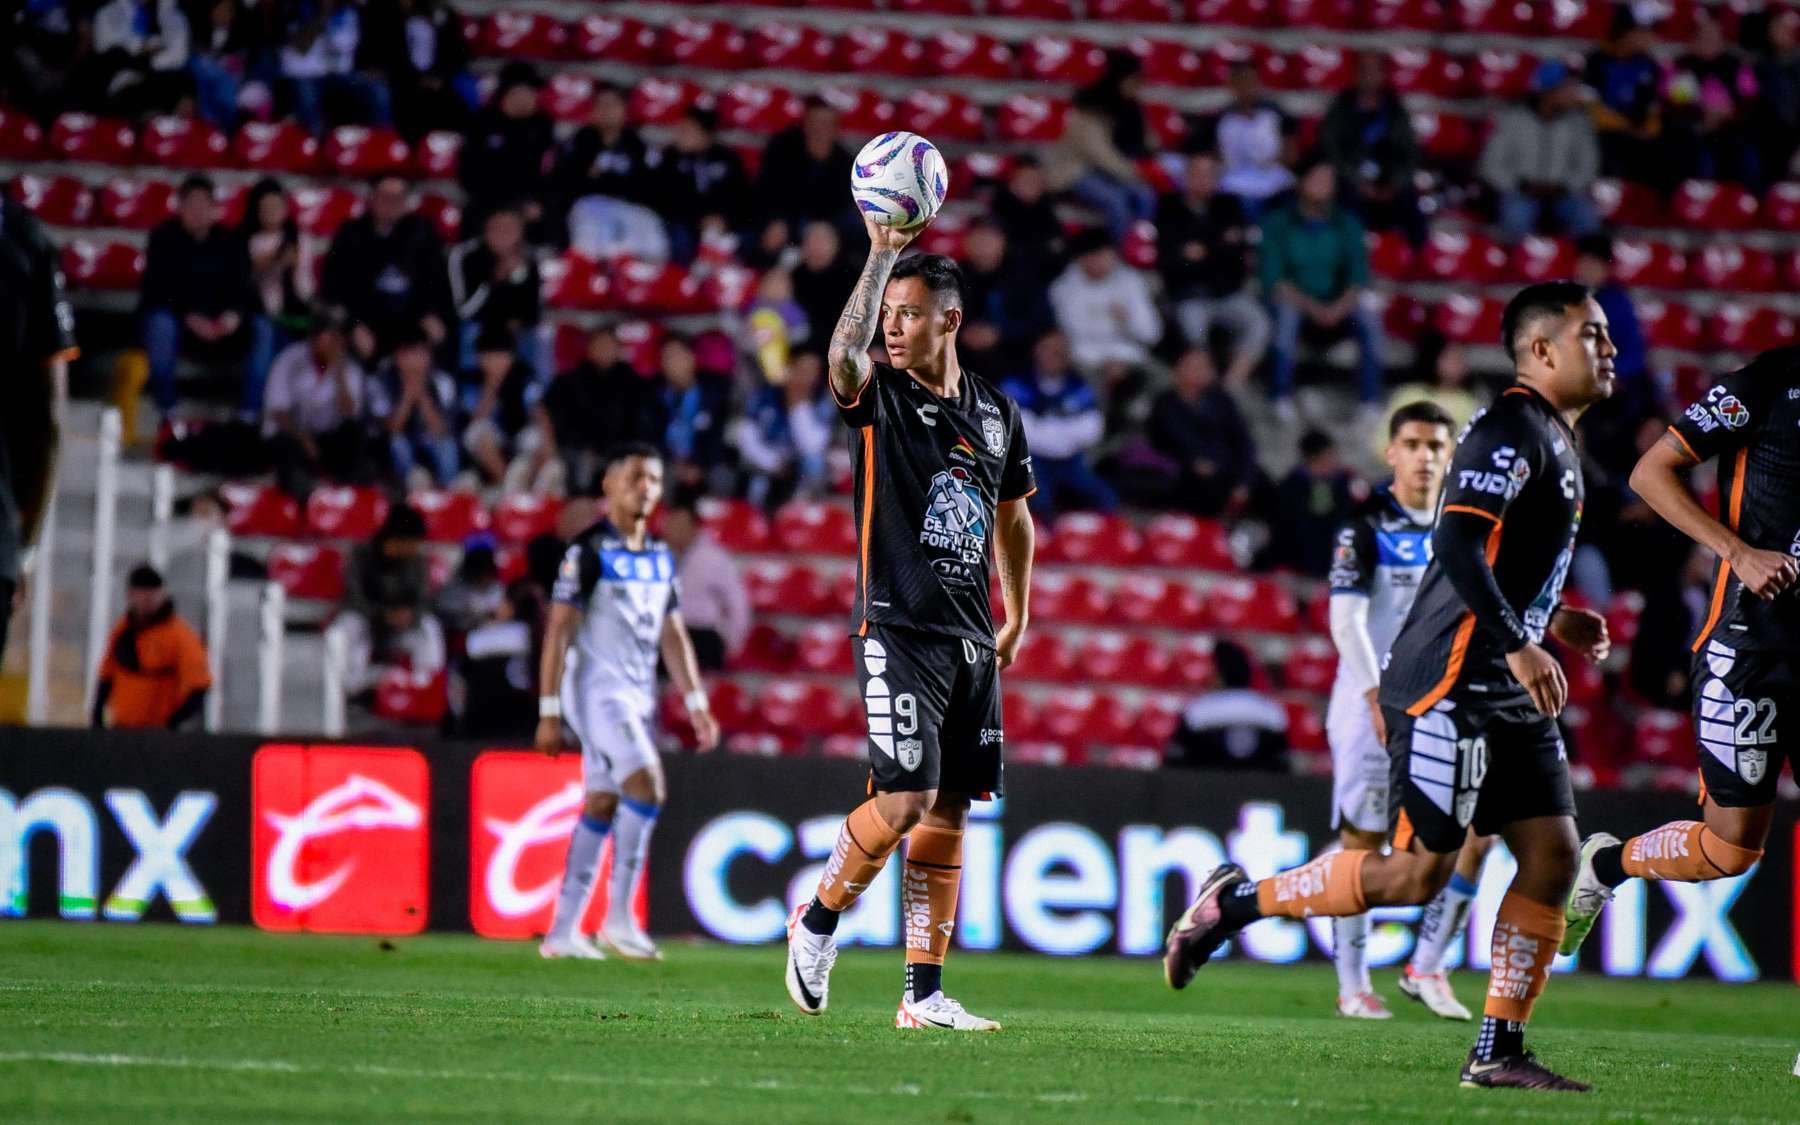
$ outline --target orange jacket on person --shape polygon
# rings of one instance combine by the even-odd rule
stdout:
[[[167,605],[148,621],[135,626],[129,613],[114,628],[99,675],[105,707],[110,714],[110,726],[121,728],[164,728],[195,692],[212,688],[206,648],[191,626],[174,614],[172,605]]]

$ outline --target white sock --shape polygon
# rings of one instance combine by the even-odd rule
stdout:
[[[1338,978],[1340,996],[1352,996],[1372,991],[1366,956],[1366,947],[1371,929],[1371,919],[1367,913],[1333,918],[1334,961]]]
[[[1421,918],[1417,943],[1409,965],[1415,975],[1431,975],[1441,969],[1446,950],[1463,929],[1476,887],[1459,874],[1453,874],[1448,884],[1426,907]]]
[[[610,827],[609,822],[593,819],[583,813],[571,835],[565,863],[565,871],[550,930],[551,936],[567,936],[575,932],[585,911],[597,870],[601,851]]]
[[[631,910],[637,884],[647,856],[649,841],[660,807],[623,797],[616,813],[613,857],[610,877],[608,919],[610,925],[619,926],[624,919],[634,930],[637,926]]]

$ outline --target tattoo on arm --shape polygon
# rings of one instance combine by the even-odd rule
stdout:
[[[996,550],[1003,605],[1009,620],[1028,620],[1029,612],[1027,603],[1035,543],[1035,527],[1023,502],[1015,502],[1017,510],[1011,512],[1001,509],[1001,534],[996,537]]]
[[[880,323],[880,304],[888,277],[898,257],[897,250],[872,249],[864,268],[831,337],[828,352],[829,375],[833,390],[842,401],[855,399],[869,378],[871,366],[866,354]]]

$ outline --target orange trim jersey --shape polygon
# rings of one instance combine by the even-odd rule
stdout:
[[[1380,681],[1382,703],[1418,716],[1455,691],[1468,690],[1499,703],[1524,693],[1504,662],[1506,654],[1541,640],[1560,599],[1572,560],[1584,497],[1579,451],[1573,431],[1540,395],[1521,384],[1509,389],[1492,407],[1476,415],[1462,435],[1446,480],[1443,503],[1433,535],[1433,558],[1412,609],[1392,647]]]
[[[995,634],[989,594],[995,513],[998,504],[1026,498],[1035,490],[1030,454],[1016,403],[985,380],[964,369],[956,398],[940,397],[906,373],[878,362],[856,401],[836,404],[846,424],[853,428],[854,502],[859,538],[859,564],[851,631],[864,636],[871,623],[962,637],[992,648]]]
[[[1719,460],[1720,520],[1750,546],[1800,556],[1800,347],[1789,347],[1762,353],[1743,368],[1725,375],[1677,418],[1669,430],[1698,461]],[[1800,654],[1800,597],[1790,590],[1768,601],[1746,594],[1737,575],[1722,560],[1715,564],[1715,581],[1707,619],[1692,646],[1698,652],[1714,635],[1735,650],[1758,650]]]

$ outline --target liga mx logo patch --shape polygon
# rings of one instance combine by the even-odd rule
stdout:
[[[1000,419],[984,416],[981,420],[983,433],[987,448],[991,455],[998,457],[1004,453],[1005,445],[1005,432]]]

